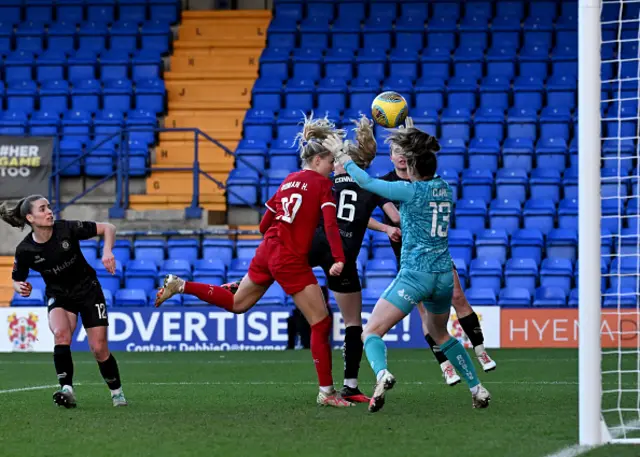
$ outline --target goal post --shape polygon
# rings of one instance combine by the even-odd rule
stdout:
[[[600,120],[601,86],[600,69],[601,65],[600,52],[600,15],[601,9],[600,0],[580,0],[578,11],[578,116],[579,178],[578,187],[579,269],[580,273],[579,290],[579,442],[583,445],[598,445],[603,443],[601,424],[601,352],[600,329],[601,312],[600,269],[601,219],[600,196],[600,160],[601,155]]]
[[[639,303],[640,281],[640,210],[638,190],[640,157],[640,120],[640,0],[580,0],[578,6],[578,153],[579,305],[579,444],[590,446],[608,443],[640,444],[640,310]]]

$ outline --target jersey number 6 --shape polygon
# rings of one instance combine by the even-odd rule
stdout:
[[[339,203],[338,207],[337,218],[350,222],[354,221],[356,209],[355,205],[352,204],[357,201],[358,194],[352,190],[341,190],[339,198]],[[353,203],[348,203],[347,203],[347,196],[349,199]]]
[[[450,202],[443,202],[439,203],[435,202],[430,202],[430,206],[432,209],[432,221],[431,236],[434,237],[436,236],[436,231],[438,237],[447,237],[448,233],[449,220],[450,216],[450,210],[451,206]],[[443,213],[442,219],[439,223],[438,218],[439,213]]]
[[[293,193],[290,197],[283,197],[281,200],[282,207],[284,214],[276,217],[276,219],[281,220],[288,223],[293,223],[293,221],[302,204],[302,195],[297,193]]]

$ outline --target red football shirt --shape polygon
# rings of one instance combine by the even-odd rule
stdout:
[[[266,232],[264,238],[278,237],[290,251],[302,257],[307,257],[311,247],[312,242],[321,214],[324,213],[325,231],[329,225],[329,231],[334,232],[332,238],[337,238],[340,243],[331,243],[332,254],[337,261],[344,261],[344,256],[336,219],[336,206],[332,188],[333,184],[331,180],[312,170],[302,170],[290,174],[282,183],[277,191],[265,205],[273,214],[273,222]]]

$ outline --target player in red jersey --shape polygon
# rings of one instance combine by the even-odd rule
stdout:
[[[330,339],[331,321],[323,295],[308,261],[308,256],[316,229],[322,214],[326,233],[334,262],[329,272],[333,276],[341,275],[345,259],[336,217],[336,206],[332,189],[334,184],[328,177],[334,170],[332,153],[321,145],[322,140],[334,132],[334,125],[326,119],[306,118],[302,132],[298,135],[300,156],[304,163],[303,169],[288,176],[266,204],[267,210],[260,224],[260,232],[265,236],[250,264],[249,270],[235,291],[227,287],[185,281],[173,275],[168,275],[157,295],[156,307],[177,293],[191,294],[208,303],[238,314],[247,312],[263,296],[274,281],[278,282],[286,293],[291,296],[311,326],[311,352],[316,368],[320,387],[317,404],[338,407],[354,406],[342,397],[333,387]]]

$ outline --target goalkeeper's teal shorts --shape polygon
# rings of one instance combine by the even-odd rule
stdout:
[[[454,280],[453,271],[442,273],[427,273],[404,269],[401,269],[397,276],[384,292],[381,297],[394,305],[406,314],[409,314],[418,303],[422,302],[428,311],[435,314],[443,314],[450,311],[454,285]]]

